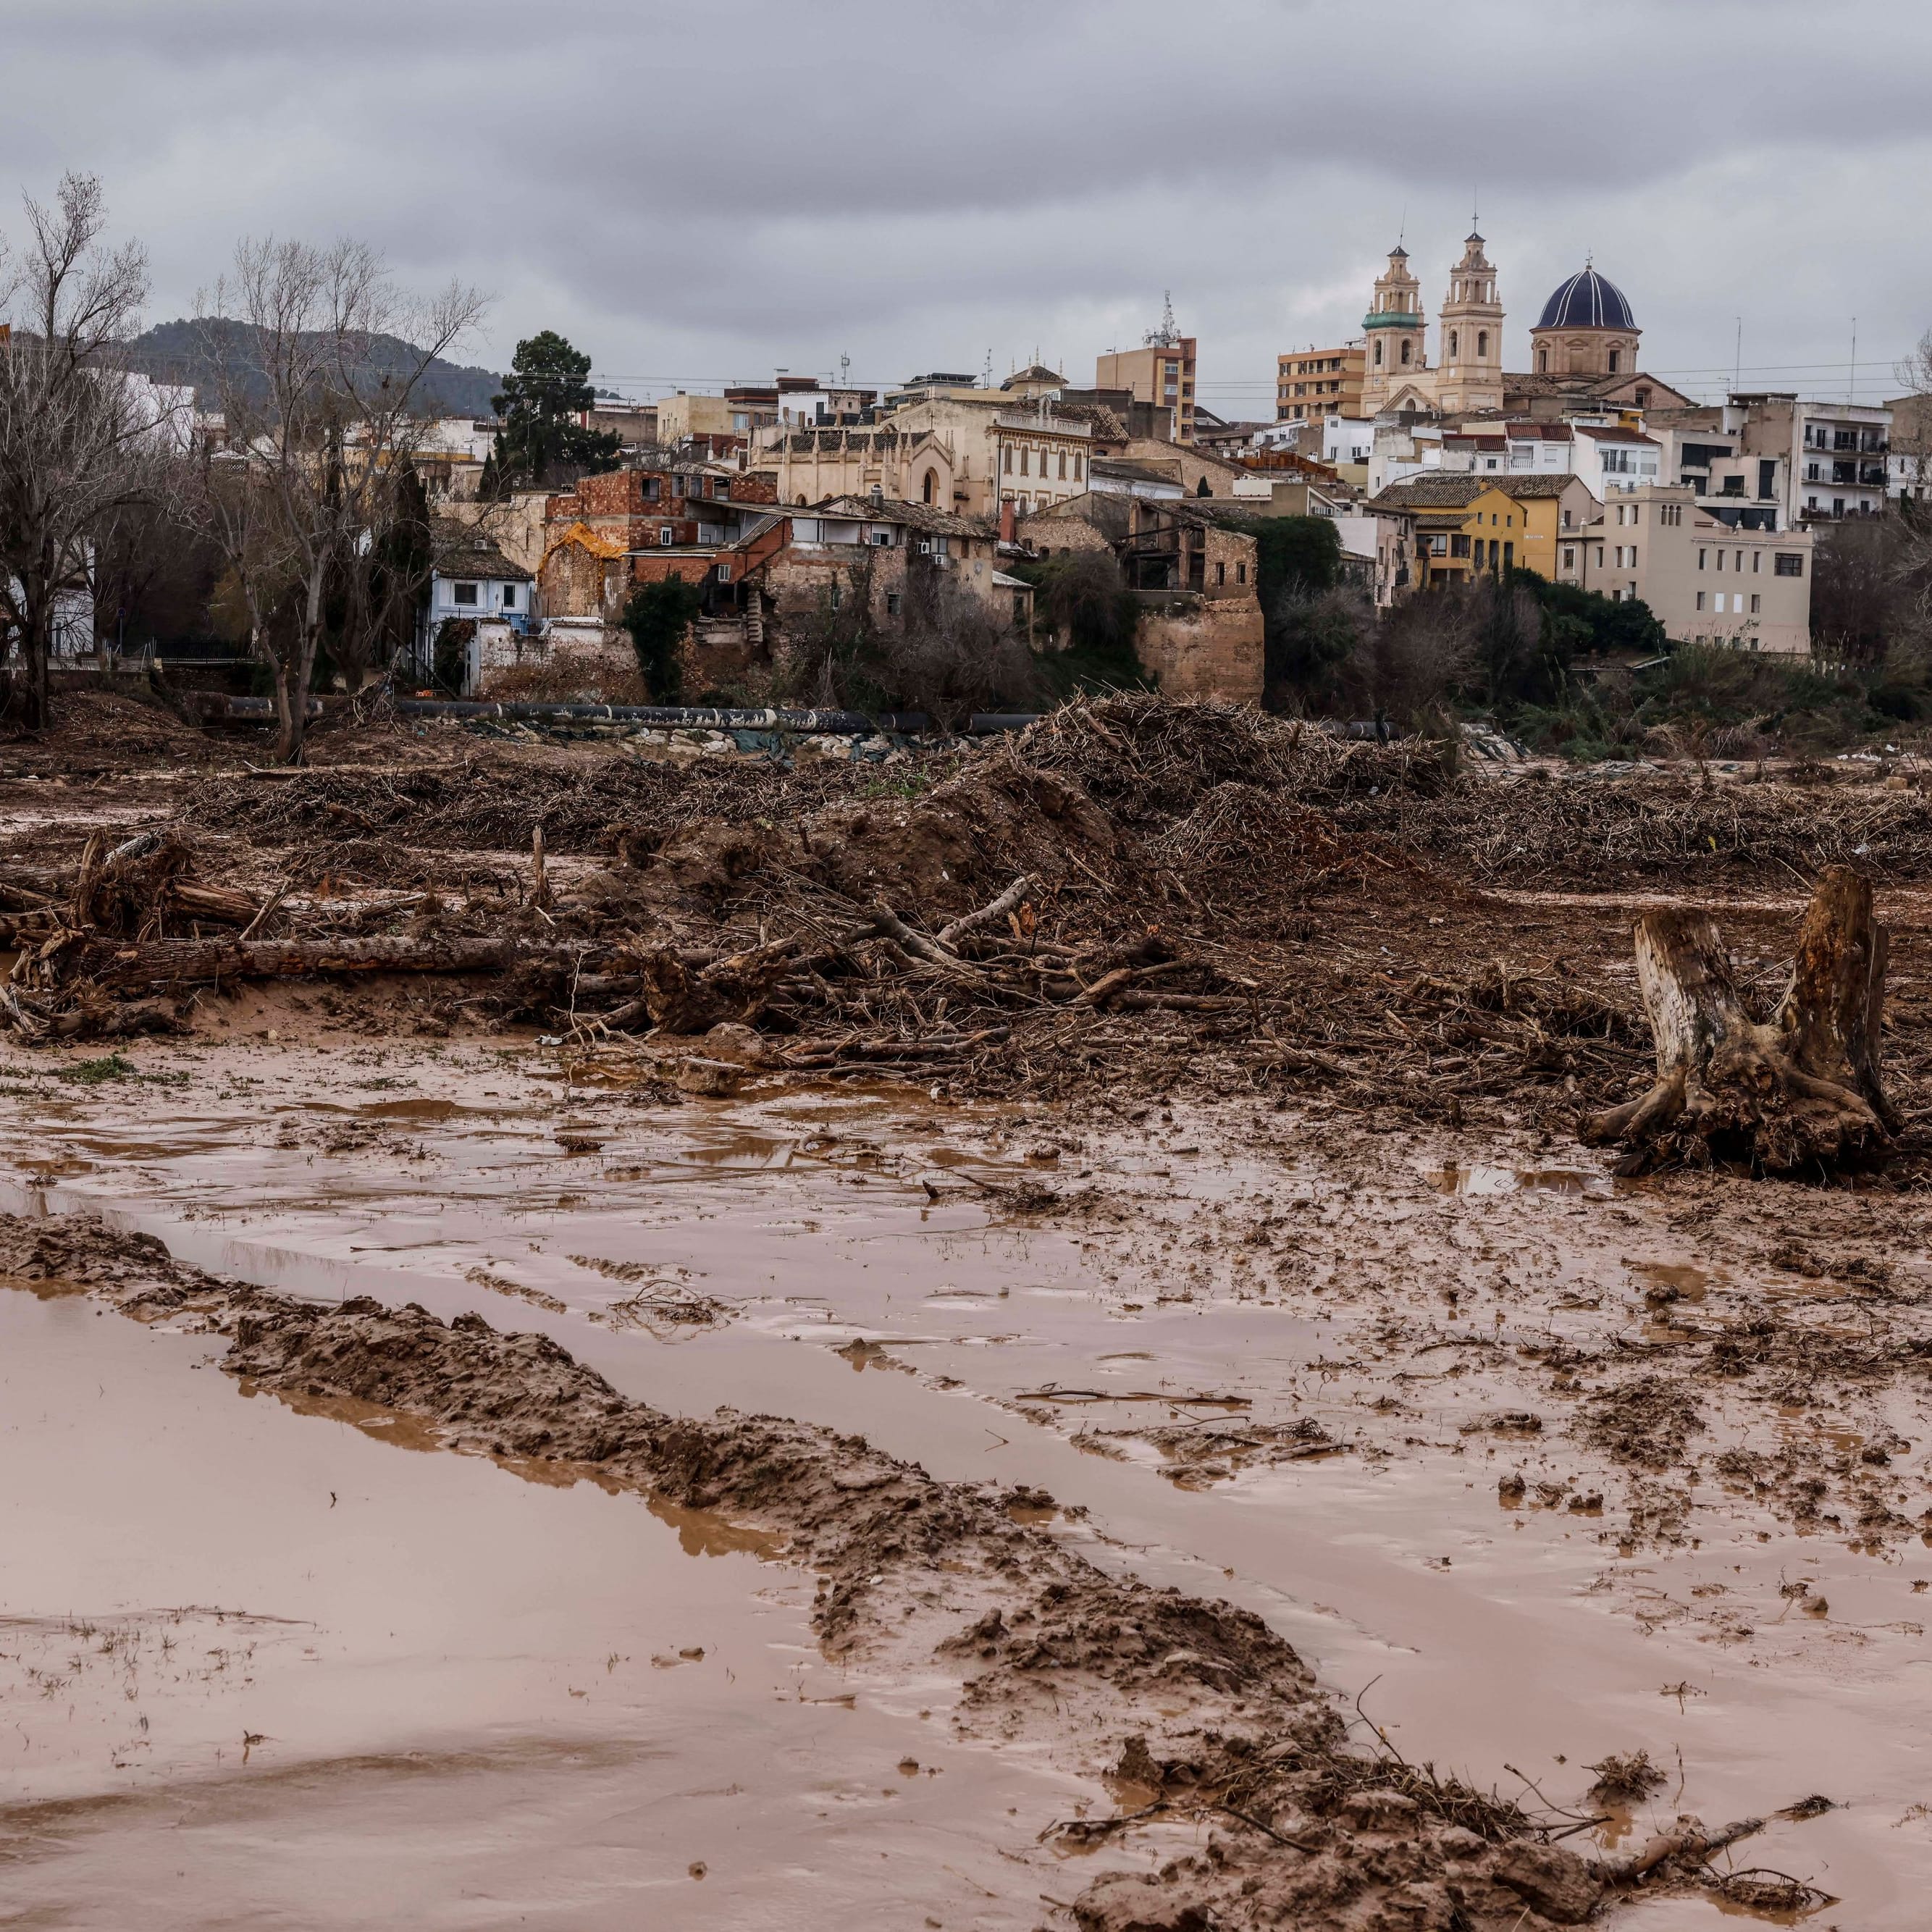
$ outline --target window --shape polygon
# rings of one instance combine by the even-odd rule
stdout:
[[[1459,358],[1459,332],[1451,330],[1450,335],[1448,354],[1451,361]]]
[[[928,470],[924,475],[922,487],[922,501],[929,506],[934,502],[937,487],[936,472]]]
[[[1761,594],[1754,592],[1750,594],[1750,614],[1755,616],[1761,613]]]
[[[474,583],[458,583],[454,586],[453,602],[459,606],[476,606],[478,602],[478,586]]]
[[[1011,473],[1013,469],[1012,450],[1010,446],[1003,447],[1002,468],[1006,473]]]
[[[1703,571],[1706,567],[1707,551],[1703,548],[1700,548],[1698,552],[1698,559],[1697,567],[1700,571]]]
[[[1466,558],[1470,555],[1472,539],[1467,534],[1457,534],[1450,537],[1448,553],[1451,556]]]
[[[662,493],[662,478],[654,476],[644,480],[642,494],[644,501],[652,502],[659,501]]]
[[[1760,572],[1762,553],[1754,550],[1752,554],[1752,571],[1754,574]]]
[[[1567,530],[1573,526],[1574,520],[1573,512],[1565,508],[1562,513],[1562,526]]]
[[[1226,562],[1217,561],[1216,566],[1216,582],[1217,586],[1226,585]]]
[[[728,583],[732,580],[733,567],[728,562],[720,562],[717,566],[717,575],[719,584]]]
[[[1024,476],[1030,473],[1030,452],[1028,447],[1022,446],[1020,453],[1019,473]]]
[[[1237,580],[1238,584],[1244,584],[1247,582],[1247,566],[1245,562],[1239,562],[1236,566]]]
[[[1489,352],[1489,338],[1486,331],[1478,332],[1477,340],[1477,355],[1479,360],[1486,358]]]
[[[1402,364],[1406,366],[1410,363],[1412,358],[1412,344],[1405,339],[1401,346],[1400,360]]]
[[[1774,574],[1781,577],[1800,578],[1804,574],[1802,554],[1786,553],[1776,554],[1774,562]]]
[[[506,610],[514,610],[518,605],[518,586],[512,583],[502,585],[501,598],[502,608]]]
[[[1649,405],[1652,392],[1646,387],[1639,387],[1634,393],[1634,400],[1639,408],[1646,408]]]
[[[1598,567],[1601,568],[1604,562],[1604,545],[1599,542],[1595,547],[1595,562]]]
[[[1567,570],[1574,570],[1576,566],[1576,550],[1574,545],[1565,545],[1563,552],[1564,568]]]
[[[1621,351],[1613,349],[1608,352],[1608,372],[1613,374],[1619,372]]]
[[[1076,481],[1081,480],[1082,474],[1082,458],[1077,452],[1073,457],[1072,478]]]
[[[1624,546],[1618,544],[1615,547],[1614,566],[1621,568],[1624,567]]]
[[[1066,452],[1062,450],[1058,454],[1058,474],[1060,479],[1065,480],[1068,474],[1068,460]]]
[[[660,526],[659,538],[661,547],[668,547],[673,544],[674,539],[674,532],[672,526],[667,524]]]
[[[887,592],[885,598],[886,615],[896,616],[899,614],[901,605],[901,593],[896,592]]]
[[[1629,546],[1630,554],[1629,567],[1634,570],[1638,566],[1638,548],[1634,543]]]
[[[1383,346],[1381,338],[1378,336],[1374,346],[1374,364],[1378,368],[1382,366],[1384,360]]]
[[[1547,350],[1538,350],[1538,374],[1546,374],[1548,370],[1549,359]]]
[[[1696,609],[1701,613],[1705,610],[1706,604],[1706,593],[1700,590],[1696,593]]]

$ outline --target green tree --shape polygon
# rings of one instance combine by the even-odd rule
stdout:
[[[574,418],[594,404],[595,392],[587,380],[592,360],[552,330],[519,342],[501,393],[492,399],[502,422],[484,482],[499,491],[519,484],[536,487],[574,481],[580,476],[616,466],[620,447],[618,436],[586,429]]]
[[[1311,637],[1309,627],[1313,607],[1341,580],[1341,548],[1339,532],[1331,519],[1317,516],[1228,519],[1228,526],[1254,537],[1257,546],[1256,587],[1264,616],[1266,679],[1269,686],[1306,683],[1312,662],[1332,663],[1348,649],[1330,637]],[[1334,628],[1328,621],[1334,614],[1324,610],[1313,618],[1318,630]]]
[[[662,704],[678,704],[682,697],[682,664],[679,648],[702,607],[702,592],[676,574],[643,586],[632,593],[622,620],[630,634],[639,666],[655,702]]]

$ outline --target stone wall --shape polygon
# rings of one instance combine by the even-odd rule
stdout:
[[[1167,596],[1143,609],[1136,647],[1139,662],[1165,697],[1259,703],[1264,684],[1264,627],[1259,603],[1251,595],[1244,598]]]

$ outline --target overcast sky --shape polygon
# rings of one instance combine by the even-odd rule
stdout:
[[[1844,396],[1856,316],[1860,400],[1894,394],[1894,365],[1932,320],[1932,6],[1923,0],[1466,1],[1458,8],[1337,0],[0,0],[0,232],[16,226],[17,190],[49,195],[64,168],[98,172],[116,225],[151,251],[155,320],[188,313],[243,233],[370,239],[412,284],[462,278],[494,293],[488,324],[462,358],[503,367],[519,336],[551,326],[592,353],[598,379],[632,394],[838,368],[878,383],[935,368],[1004,374],[1036,355],[1090,382],[1096,351],[1137,345],[1170,287],[1180,327],[1199,338],[1201,400],[1225,417],[1270,416],[1274,355],[1358,335],[1370,283],[1402,228],[1432,320],[1476,196],[1508,311],[1507,362],[1526,368],[1528,328],[1549,292],[1590,254],[1634,305],[1646,368],[1698,394],[1729,386],[1741,314],[1745,384]]]

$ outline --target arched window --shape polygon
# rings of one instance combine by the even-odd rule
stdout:
[[[1374,356],[1374,364],[1378,368],[1382,366],[1384,360],[1382,340],[1378,335],[1375,343]]]
[[[1460,355],[1459,340],[1459,332],[1451,330],[1450,334],[1448,348],[1449,358],[1452,362],[1459,358]]]
[[[805,507],[808,501],[805,494],[800,493],[796,498],[796,506],[800,507]]]
[[[930,506],[935,501],[937,480],[936,473],[929,469],[925,474],[922,486],[922,502]]]
[[[1480,360],[1486,358],[1489,352],[1489,338],[1486,331],[1479,332],[1477,340],[1477,357]]]
[[[1412,344],[1406,340],[1402,343],[1400,358],[1402,364],[1406,366],[1410,363],[1412,358]]]

